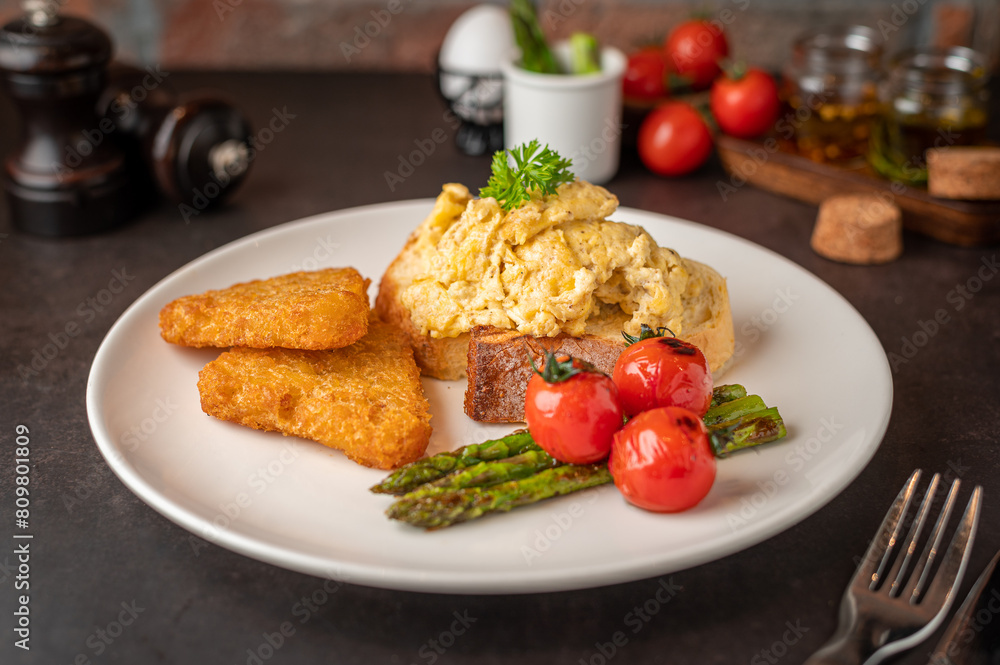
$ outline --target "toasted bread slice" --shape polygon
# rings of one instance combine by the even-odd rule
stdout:
[[[342,451],[358,464],[381,469],[391,469],[418,459],[426,450],[431,432],[429,406],[423,393],[418,370],[406,337],[392,325],[371,319],[368,335],[348,347],[326,351],[233,348],[205,366],[200,373],[198,385],[203,410],[210,415],[257,429],[276,431],[309,439]]]
[[[475,420],[486,422],[519,422],[524,420],[525,391],[532,372],[528,357],[541,367],[545,351],[566,354],[586,361],[610,375],[618,356],[625,347],[620,325],[610,318],[593,329],[602,329],[602,334],[588,334],[581,337],[562,335],[551,337],[536,337],[520,334],[515,331],[481,327],[472,330],[467,356],[468,382],[464,403],[466,415]],[[680,337],[700,347],[714,375],[720,375],[735,349],[730,307],[725,281],[714,270],[700,263],[685,259],[685,266],[691,276],[685,295],[685,333]]]
[[[523,421],[526,387],[532,373],[529,356],[539,368],[543,366],[546,352],[564,354],[587,361],[601,371],[611,374],[617,357],[625,346],[623,337],[612,338],[589,335],[574,337],[563,334],[553,337],[537,337],[521,334],[516,331],[480,326],[472,330],[467,356],[468,382],[464,405],[466,414],[474,420],[494,423]]]
[[[167,304],[160,312],[159,321],[162,337],[169,342],[190,347],[226,347],[235,346],[257,348],[277,347],[312,350],[340,348],[351,344],[366,334],[369,316],[368,281],[353,268],[328,268],[323,270],[298,272],[268,279],[236,284],[227,288],[179,298]]]

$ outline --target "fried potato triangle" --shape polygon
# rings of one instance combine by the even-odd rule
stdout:
[[[321,350],[340,348],[351,344],[366,334],[370,307],[367,295],[368,281],[353,268],[328,268],[323,270],[298,272],[267,279],[235,284],[229,288],[181,297],[167,304],[160,312],[159,323],[162,337],[168,342],[191,347],[247,347],[260,349],[279,347],[292,349]]]
[[[198,385],[203,410],[210,415],[257,429],[277,431],[310,439],[344,452],[353,461],[372,468],[391,469],[418,459],[425,452],[431,432],[429,406],[422,390],[418,369],[406,336],[390,325],[372,317],[367,335],[348,347],[325,351],[234,348],[208,364],[200,372]]]

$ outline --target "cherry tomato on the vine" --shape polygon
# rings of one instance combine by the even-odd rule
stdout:
[[[716,80],[712,87],[710,95],[710,108],[721,130],[728,134],[740,138],[752,138],[766,133],[774,124],[777,119],[780,109],[778,89],[774,80],[768,73],[756,68],[750,68],[744,72],[734,71]]]
[[[627,347],[619,356],[614,367],[612,377],[619,390],[621,402],[625,412],[629,416],[658,407],[677,406],[691,410],[701,417],[708,409],[712,399],[713,382],[708,363],[702,351],[695,345],[671,336],[644,337]],[[655,334],[646,327],[644,334]]]
[[[584,464],[600,461],[607,457],[611,447],[613,434],[623,426],[623,413],[618,396],[618,390],[610,377],[575,359],[557,359],[549,353],[543,372],[534,373],[526,387],[525,416],[529,431],[537,444],[556,459],[567,463]]]
[[[729,55],[729,45],[724,32],[717,26],[706,20],[689,20],[679,25],[669,34],[664,43],[664,51],[669,67],[680,76],[688,79],[695,90],[708,88],[721,71],[720,62]]]
[[[683,175],[696,169],[708,159],[712,149],[712,138],[706,122],[690,104],[675,101],[665,103],[652,110],[644,119],[640,127],[638,137],[638,151],[641,160],[646,167],[657,174],[669,176]]]
[[[662,51],[656,46],[641,49],[629,55],[623,81],[623,94],[627,98],[649,101],[661,98],[667,94],[666,82],[667,70]]]
[[[608,464],[616,486],[630,503],[649,510],[659,512],[678,512],[695,506],[708,494],[716,475],[716,461],[709,442],[707,429],[698,414],[679,407],[664,407],[641,413],[631,420],[614,437],[614,443]]]

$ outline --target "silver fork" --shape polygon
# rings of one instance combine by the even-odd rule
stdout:
[[[968,563],[980,511],[982,488],[976,485],[961,520],[936,572],[931,573],[961,482],[953,480],[940,513],[920,555],[915,556],[921,534],[928,519],[940,479],[939,473],[932,477],[911,526],[903,539],[903,519],[912,504],[921,473],[918,468],[909,478],[886,515],[877,535],[869,547],[841,601],[838,629],[828,642],[806,661],[804,665],[875,665],[889,656],[914,646],[931,635],[941,623],[954,599]]]

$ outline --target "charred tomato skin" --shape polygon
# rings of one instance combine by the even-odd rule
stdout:
[[[713,381],[706,358],[697,346],[670,336],[647,338],[629,346],[620,355],[615,364],[612,377],[619,389],[621,402],[626,414],[632,416],[650,409],[667,406],[678,406],[694,411],[700,418],[708,409],[712,399]]]
[[[689,410],[678,407],[663,407],[642,413],[632,419],[616,434],[608,463],[615,485],[629,502],[644,509],[656,512],[680,512],[694,507],[708,494],[716,477],[716,460],[712,452],[707,429],[699,416]]]
[[[566,379],[551,383],[536,372],[529,381],[526,391],[525,416],[529,431],[537,444],[556,459],[566,463],[585,464],[604,460],[609,454],[614,433],[622,427],[624,418],[617,387],[609,377],[599,372],[581,371]]]

